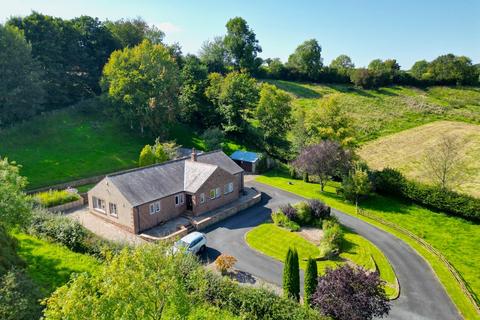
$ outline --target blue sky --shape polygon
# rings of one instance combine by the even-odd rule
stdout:
[[[197,53],[203,41],[225,33],[225,23],[230,17],[240,16],[246,19],[257,35],[263,50],[262,57],[280,57],[284,62],[299,43],[307,39],[316,38],[322,46],[322,54],[327,65],[333,58],[343,53],[349,55],[357,66],[364,66],[376,58],[396,58],[402,67],[407,70],[416,61],[422,59],[431,60],[441,54],[450,53],[469,56],[476,63],[480,62],[480,0],[437,1],[427,0],[378,1],[356,0],[305,1],[241,0],[234,1],[194,0],[165,1],[161,0],[78,0],[74,1],[50,0],[0,0],[0,22],[12,15],[25,15],[34,10],[51,15],[70,18],[84,14],[112,20],[127,17],[142,16],[147,22],[157,25],[167,33],[166,42],[180,42],[184,52]]]

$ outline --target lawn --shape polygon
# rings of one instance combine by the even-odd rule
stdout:
[[[72,273],[83,273],[81,272],[93,273],[101,265],[96,259],[90,256],[73,252],[63,246],[45,241],[23,233],[15,233],[14,236],[19,242],[18,254],[27,262],[27,270],[30,275],[45,291],[47,295],[59,286],[63,285],[69,280]]]
[[[393,269],[387,259],[380,250],[369,241],[345,228],[345,240],[342,246],[342,252],[337,260],[333,260],[317,261],[317,265],[319,274],[323,274],[328,267],[333,268],[342,264],[349,260],[363,267],[368,270],[374,270],[376,262],[381,277],[387,282],[386,291],[389,297],[395,298],[398,294],[398,289],[396,286],[396,278]],[[296,233],[287,230],[274,225],[270,223],[266,223],[256,227],[247,233],[246,238],[247,243],[253,248],[267,255],[283,262],[289,247],[296,248],[299,255],[299,264],[301,269],[306,269],[306,261],[309,257],[316,258],[320,256],[319,248]]]
[[[452,120],[480,124],[480,89],[471,87],[461,88],[439,87],[431,87],[424,90],[412,87],[396,86],[381,88],[377,90],[368,90],[358,89],[348,85],[321,85],[272,80],[267,80],[282,89],[294,95],[294,109],[301,109],[316,108],[324,97],[333,94],[338,94],[338,98],[343,108],[353,119],[355,130],[358,134],[358,141],[363,142],[425,124],[437,120]]]
[[[480,279],[479,275],[480,255],[480,225],[455,217],[448,216],[441,213],[437,213],[415,205],[391,198],[379,196],[372,196],[369,200],[362,203],[361,207],[376,216],[401,226],[421,237],[441,252],[456,268],[476,295],[480,296]],[[480,315],[476,313],[473,307],[441,260],[427,251],[415,241],[398,232],[391,228],[382,225],[373,220],[355,214],[355,206],[345,202],[335,193],[336,183],[330,183],[322,194],[318,185],[288,178],[286,170],[278,169],[259,177],[257,181],[283,189],[307,198],[317,198],[322,200],[333,207],[371,223],[393,234],[402,239],[420,253],[430,264],[458,308],[467,319],[480,319]]]
[[[428,124],[374,140],[363,145],[359,151],[359,155],[367,162],[369,166],[375,169],[381,169],[385,167],[397,168],[409,178],[432,184],[431,174],[425,164],[425,158],[428,151],[439,143],[444,136],[451,137],[459,144],[459,150],[461,157],[462,176],[459,185],[454,187],[457,191],[480,197],[480,126],[462,122],[444,121],[439,121]]]

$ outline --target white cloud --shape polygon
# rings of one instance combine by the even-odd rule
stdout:
[[[156,26],[166,34],[169,34],[181,32],[182,30],[180,27],[170,22],[161,22],[159,23],[155,23]]]

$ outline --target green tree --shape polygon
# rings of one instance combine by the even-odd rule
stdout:
[[[261,129],[263,137],[263,143],[266,151],[274,155],[278,155],[286,151],[288,144],[286,137],[287,134],[290,129],[292,120],[291,111],[291,99],[290,95],[275,86],[266,83],[261,86],[260,97],[256,111],[256,118],[259,122],[259,128]]]
[[[370,73],[368,69],[364,68],[360,68],[356,69],[351,72],[350,79],[355,86],[367,89],[374,87],[375,83],[373,74]]]
[[[107,21],[106,26],[113,35],[119,48],[132,47],[140,44],[145,38],[154,44],[158,44],[162,43],[165,34],[160,30],[154,26],[149,26],[142,18],[136,18],[134,19],[122,19],[115,21]]]
[[[139,160],[139,166],[141,167],[151,165],[155,163],[155,155],[154,153],[151,145],[145,145],[142,149],[140,153]]]
[[[330,140],[339,142],[343,147],[352,148],[356,147],[355,131],[352,120],[343,110],[340,99],[340,95],[331,95],[326,98],[322,99],[318,108],[312,108],[307,112],[305,120],[305,127],[308,134],[308,141],[311,143],[317,143],[322,140]]]
[[[312,305],[312,301],[313,295],[315,292],[318,282],[318,273],[316,260],[310,257],[307,261],[306,272],[305,270],[304,291],[304,301],[305,305],[310,306]]]
[[[427,72],[428,72],[429,63],[425,60],[422,60],[415,62],[410,71],[411,75],[416,79],[421,80],[427,80],[428,76]]]
[[[342,54],[343,55],[340,55],[336,58],[330,63],[330,68],[335,70],[338,74],[344,77],[349,78],[350,74],[354,70],[355,66],[350,57],[346,55]]]
[[[283,274],[283,293],[285,297],[289,298],[293,296],[294,286],[292,276],[292,259],[293,251],[290,247],[288,249],[284,263]]]
[[[370,195],[372,191],[372,184],[369,177],[367,170],[360,165],[361,164],[356,164],[351,171],[348,176],[345,177],[342,182],[342,191],[346,199],[353,201],[357,204],[359,199],[366,196]]]
[[[32,58],[32,51],[31,46],[26,40],[22,31],[16,27],[8,25],[4,26],[0,24],[0,122],[0,126],[31,117],[42,109],[42,102],[44,98],[44,92],[40,65]]]
[[[300,297],[300,277],[299,260],[298,253],[295,247],[293,250],[292,257],[291,272],[293,287],[293,291],[292,293],[295,300],[299,301]]]
[[[452,54],[446,54],[438,57],[429,64],[428,72],[432,79],[439,84],[461,85],[477,83],[478,79],[476,71],[470,59],[464,56],[456,56]]]
[[[287,70],[285,66],[279,58],[275,58],[273,59],[266,59],[267,67],[267,74],[269,78],[276,79],[282,79],[286,77]]]
[[[223,37],[216,37],[211,41],[205,41],[202,45],[200,51],[199,56],[201,60],[208,68],[208,72],[226,73],[232,63],[231,58],[228,51],[225,46]]]
[[[297,47],[294,53],[289,56],[287,65],[298,78],[306,80],[314,81],[318,80],[321,71],[322,65],[321,48],[316,39],[311,39],[306,41]]]
[[[27,226],[31,218],[32,201],[23,191],[27,184],[27,180],[19,174],[20,167],[14,162],[8,162],[8,158],[0,158],[0,225],[3,225],[6,229],[10,229],[16,226],[24,227]]]
[[[224,39],[224,45],[232,58],[234,67],[238,70],[244,69],[250,72],[255,72],[261,64],[261,60],[257,58],[257,54],[262,52],[262,51],[255,34],[249,27],[246,21],[240,17],[236,17],[229,20],[226,25],[227,33]]]
[[[118,111],[124,120],[133,128],[134,123],[138,125],[142,134],[145,127],[154,133],[160,135],[165,134],[169,126],[174,122],[178,107],[177,99],[179,90],[178,67],[166,48],[160,44],[153,44],[145,39],[140,45],[112,53],[108,63],[104,66],[102,81],[102,87],[114,104],[118,107]]]
[[[221,129],[217,128],[210,128],[206,130],[205,130],[203,134],[202,135],[202,139],[204,139],[206,148],[207,151],[221,149],[223,145],[223,143],[225,139],[225,135]]]

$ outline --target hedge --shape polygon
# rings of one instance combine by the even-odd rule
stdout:
[[[407,180],[401,173],[394,169],[386,168],[380,171],[376,171],[372,173],[372,179],[375,189],[378,193],[383,194],[398,196],[403,198],[409,200],[433,210],[444,212],[449,215],[461,217],[468,220],[480,222],[480,199],[453,191],[444,189],[436,186],[427,185],[420,183]]]

